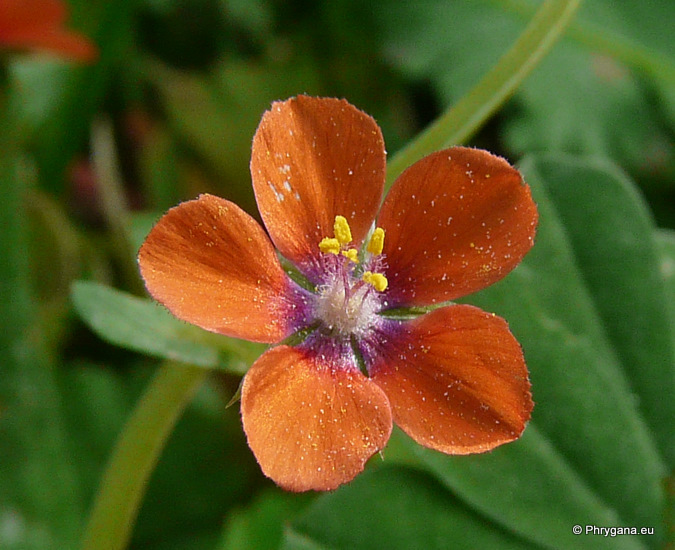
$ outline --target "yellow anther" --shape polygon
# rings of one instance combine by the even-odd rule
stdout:
[[[323,238],[319,244],[320,252],[325,253],[338,254],[341,246],[339,241],[335,238],[325,237],[327,238]]]
[[[372,254],[377,255],[381,254],[383,250],[384,236],[384,229],[377,227],[374,231],[369,242],[367,247],[367,251]]]
[[[346,257],[351,261],[355,263],[358,263],[358,253],[357,249],[353,248],[345,251],[342,251],[342,255]]]
[[[350,228],[348,223],[345,217],[339,215],[335,217],[334,230],[335,237],[339,242],[341,244],[347,244],[352,241],[352,237]]]
[[[363,272],[362,280],[368,284],[374,287],[377,291],[381,292],[385,290],[388,286],[388,282],[385,276],[379,273],[373,273],[369,271]]]

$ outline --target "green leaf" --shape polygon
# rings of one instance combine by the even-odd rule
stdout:
[[[262,493],[244,509],[234,511],[227,519],[226,529],[220,546],[217,550],[257,550],[263,548],[279,548],[289,521],[314,498],[310,493],[300,494],[285,492],[278,489],[272,489]]]
[[[412,456],[406,460],[410,463],[422,467],[432,473],[472,508],[490,519],[495,528],[503,528],[543,547],[563,550],[570,548],[640,549],[646,547],[637,537],[624,537],[618,540],[594,537],[576,537],[572,531],[574,524],[609,526],[624,524],[615,510],[598,496],[587,482],[579,476],[561,454],[537,429],[532,421],[520,440],[482,455],[450,457],[421,447],[400,434],[400,441],[391,443],[404,446]]]
[[[285,538],[284,550],[324,549],[339,550],[369,550],[375,547],[391,550],[406,550],[417,548],[428,550],[452,548],[459,549],[491,548],[508,549],[532,548],[528,544],[496,526],[485,522],[483,517],[468,509],[454,496],[427,475],[407,468],[384,467],[361,475],[349,485],[319,498],[298,520],[294,521]]]
[[[265,347],[212,334],[178,320],[156,303],[92,282],[79,281],[72,285],[72,299],[78,313],[94,332],[110,343],[157,357],[183,362],[206,368],[222,369],[242,375]]]
[[[661,256],[654,236],[655,226],[644,200],[637,193],[633,184],[612,166],[602,162],[580,162],[570,158],[550,156],[536,162],[536,171],[543,181],[560,217],[564,221],[566,234],[574,251],[575,261],[612,345],[622,363],[623,370],[637,399],[638,408],[650,426],[663,456],[671,468],[675,468],[675,440],[672,435],[675,424],[675,400],[665,397],[675,394],[675,351],[670,313],[667,308],[668,296],[663,282]]]
[[[669,230],[659,230],[656,234],[656,242],[661,255],[660,272],[664,282],[667,295],[665,304],[668,308],[670,315],[671,338],[673,339],[673,345],[675,348],[675,231]]]
[[[643,83],[619,60],[589,51],[568,42],[565,46],[553,51],[532,79],[523,86],[518,97],[518,116],[508,117],[504,125],[504,137],[512,149],[520,154],[530,151],[545,150],[561,150],[607,156],[624,165],[627,169],[647,173],[658,171],[672,173],[675,157],[669,154],[661,155],[658,151],[672,143],[656,109],[645,91]]]

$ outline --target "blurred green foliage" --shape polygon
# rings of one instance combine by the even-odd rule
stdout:
[[[512,276],[467,301],[504,316],[523,346],[531,371],[536,408],[523,440],[480,457],[447,457],[415,446],[401,433],[355,482],[329,495],[282,494],[264,479],[246,446],[236,405],[227,408],[243,373],[262,348],[205,334],[174,319],[143,296],[133,261],[136,248],[157,216],[178,202],[206,191],[234,200],[257,217],[248,170],[251,139],[261,115],[272,101],[301,93],[344,97],[377,119],[391,155],[446,109],[464,96],[520,34],[540,3],[526,0],[311,1],[249,0],[70,0],[70,26],[92,38],[100,48],[100,60],[88,67],[22,52],[3,55],[0,122],[0,358],[0,548],[59,550],[78,547],[102,476],[119,434],[162,360],[174,360],[214,369],[177,423],[149,481],[130,547],[149,550],[289,548],[660,548],[673,538],[673,396],[675,388],[675,43],[672,39],[675,4],[667,0],[587,0],[562,41],[470,142],[519,162],[540,207],[541,222],[536,247]],[[571,534],[574,525],[653,527],[656,535],[608,537]]]

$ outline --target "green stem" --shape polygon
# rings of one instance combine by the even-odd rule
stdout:
[[[127,546],[146,486],[160,454],[180,415],[208,374],[208,370],[179,364],[167,363],[159,369],[128,421],[118,441],[105,473],[91,513],[82,546],[83,550],[122,550]]]
[[[468,93],[443,115],[391,159],[387,169],[387,189],[404,169],[431,152],[456,144],[464,142],[510,97],[561,36],[570,23],[582,0],[548,0],[542,5],[524,31],[509,50],[503,55],[497,63]]]

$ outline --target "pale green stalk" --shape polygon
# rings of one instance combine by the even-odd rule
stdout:
[[[660,80],[669,85],[675,85],[675,64],[672,58],[657,50],[644,45],[626,35],[615,32],[600,25],[579,18],[570,24],[567,33],[568,37],[585,45],[591,50],[604,53],[622,62],[639,71],[643,71],[655,79]],[[498,0],[497,4],[506,9],[528,18],[534,13],[536,7],[526,0]]]
[[[561,36],[570,23],[582,0],[547,0],[538,10],[522,34],[508,51],[501,57],[497,63],[469,92],[415,139],[395,155],[387,165],[387,189],[404,169],[431,152],[453,145],[465,142],[484,122],[488,120],[515,91]]]
[[[208,374],[209,370],[178,364],[168,363],[160,367],[126,424],[110,459],[92,510],[82,546],[82,550],[122,550],[128,545],[133,527],[148,481],[167,440],[184,409]]]

